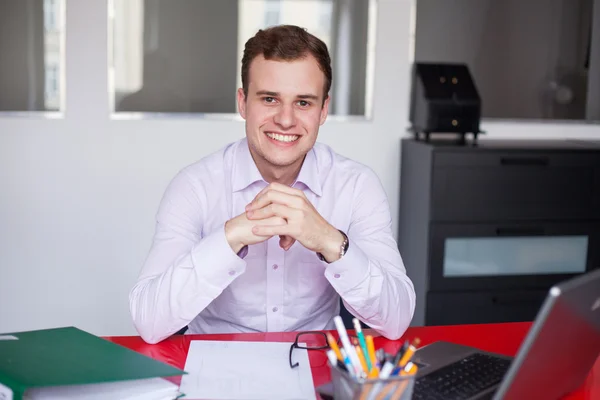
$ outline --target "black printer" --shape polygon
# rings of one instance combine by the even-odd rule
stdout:
[[[478,92],[467,65],[455,63],[419,63],[413,64],[410,109],[411,130],[416,134],[424,133],[428,140],[430,133],[458,133],[464,135],[468,133],[474,133],[475,140],[480,132],[479,126],[481,115],[481,100]]]

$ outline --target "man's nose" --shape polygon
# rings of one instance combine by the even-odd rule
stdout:
[[[285,129],[287,129],[294,126],[296,122],[295,119],[295,115],[294,110],[292,105],[282,105],[275,116],[274,121],[280,126]]]

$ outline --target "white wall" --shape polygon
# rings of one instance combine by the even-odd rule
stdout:
[[[135,334],[128,312],[128,291],[135,281],[150,245],[158,203],[169,180],[182,167],[243,136],[243,125],[240,121],[197,119],[153,120],[109,120],[108,113],[106,34],[106,0],[67,1],[67,67],[68,75],[65,119],[50,120],[39,117],[20,118],[0,116],[0,332],[74,325],[98,335]],[[397,225],[399,182],[399,140],[404,134],[407,124],[410,64],[409,59],[411,1],[407,0],[379,0],[374,119],[368,122],[328,121],[323,128],[319,140],[335,147],[340,153],[368,164],[380,177],[390,198],[395,232]],[[570,124],[562,125],[507,123],[481,124],[490,137],[600,137],[599,126]]]

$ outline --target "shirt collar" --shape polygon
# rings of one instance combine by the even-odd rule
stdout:
[[[258,181],[264,181],[253,159],[249,150],[247,139],[245,137],[240,143],[237,156],[235,162],[232,184],[232,190],[236,192],[244,189]],[[293,186],[297,183],[301,183],[308,187],[312,192],[318,196],[322,196],[322,189],[319,178],[317,160],[314,149],[310,149],[306,156],[296,181]]]
[[[242,190],[254,183],[258,181],[264,181],[251,155],[246,138],[243,138],[240,143],[237,150],[237,156],[234,161],[234,167],[232,183],[232,190],[235,192]]]
[[[293,186],[297,183],[301,183],[307,186],[312,192],[318,196],[322,196],[322,188],[320,183],[318,166],[316,157],[314,149],[310,149],[307,153],[296,181]]]

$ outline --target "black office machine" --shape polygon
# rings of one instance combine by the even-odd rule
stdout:
[[[439,325],[531,321],[535,319],[550,286],[600,267],[600,141],[568,139],[538,140],[480,139],[475,147],[444,139],[433,138],[427,142],[403,137],[401,144],[401,169],[398,246],[417,296],[413,325]]]
[[[450,133],[459,134],[463,141],[466,134],[473,133],[475,141],[481,132],[479,126],[481,115],[481,100],[477,89],[466,64],[440,63],[417,63],[413,64],[412,79],[410,113],[411,130],[418,139],[422,133],[428,141],[430,133]]]

